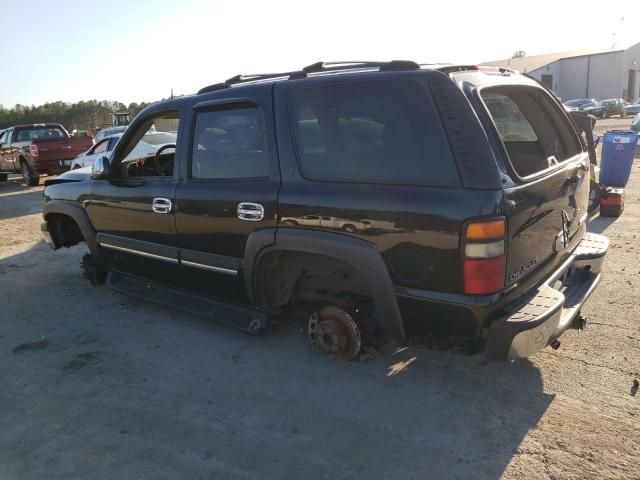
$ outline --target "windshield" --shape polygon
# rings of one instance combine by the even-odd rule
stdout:
[[[176,143],[177,135],[173,133],[161,132],[155,133],[149,133],[143,136],[143,141],[152,145],[160,145],[172,143]]]

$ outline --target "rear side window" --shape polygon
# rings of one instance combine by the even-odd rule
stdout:
[[[576,135],[571,126],[561,114],[546,93],[536,88],[526,87],[504,86],[506,87],[490,87],[481,91],[481,95],[496,127],[497,132],[505,147],[512,165],[517,174],[522,177],[533,175],[570,159],[581,151]]]
[[[192,177],[203,179],[224,179],[265,177],[269,175],[269,161],[266,148],[266,142],[263,119],[259,109],[255,107],[247,107],[210,111],[204,111],[197,113],[196,117],[193,144],[191,167]]]
[[[292,127],[301,169],[305,177],[314,180],[372,183],[432,185],[459,185],[459,178],[448,142],[430,97],[418,84],[410,81],[393,80],[325,85],[297,90],[292,93],[290,99],[290,111]]]

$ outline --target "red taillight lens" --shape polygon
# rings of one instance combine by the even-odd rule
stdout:
[[[484,295],[495,293],[503,289],[505,280],[506,228],[505,218],[490,218],[485,220],[477,220],[467,223],[463,232],[463,239],[461,251],[463,270],[463,289],[465,294]]]
[[[38,156],[39,154],[37,145],[29,145],[29,150],[31,155],[34,156]]]
[[[603,205],[607,205],[620,206],[624,204],[624,200],[622,196],[615,195],[617,196],[602,197],[600,200],[600,204]]]
[[[504,286],[505,268],[505,257],[504,255],[490,259],[464,259],[464,292],[467,294],[488,294],[495,293],[501,290]]]

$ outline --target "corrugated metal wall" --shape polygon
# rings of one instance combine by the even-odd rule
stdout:
[[[625,50],[623,60],[623,77],[621,80],[621,89],[626,92],[629,88],[629,70],[635,70],[635,84],[629,92],[627,92],[628,96],[631,100],[637,100],[640,96],[640,43],[639,43]]]
[[[624,95],[621,86],[623,74],[623,60],[624,52],[613,52],[609,54],[603,54],[590,56],[591,60],[591,65],[589,83],[589,97],[599,99],[620,98]]]
[[[597,99],[622,98],[624,92],[627,88],[628,76],[628,68],[625,70],[625,63],[631,63],[635,60],[640,66],[640,43],[636,53],[628,55],[629,50],[563,59],[531,72],[531,75],[540,80],[543,74],[553,74],[553,90],[564,101],[579,98],[593,98]]]

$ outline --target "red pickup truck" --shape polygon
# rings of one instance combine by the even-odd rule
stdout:
[[[58,174],[68,170],[73,158],[82,153],[92,146],[93,142],[92,138],[87,136],[77,137],[70,136],[61,124],[48,123],[14,126],[0,132],[0,172],[16,173],[21,172],[25,183],[30,186],[37,185],[41,174]]]

